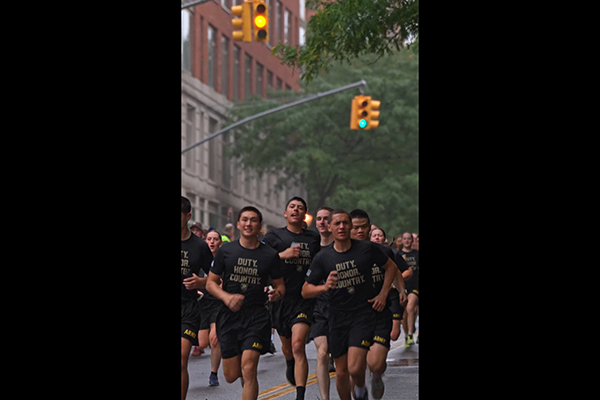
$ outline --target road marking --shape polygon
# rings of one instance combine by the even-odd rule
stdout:
[[[283,396],[289,393],[296,391],[296,387],[292,385],[288,382],[275,386],[260,392],[257,400],[270,400],[278,398]],[[311,373],[313,374],[308,375],[307,380],[306,387],[307,387],[317,382],[316,373]],[[336,373],[332,372],[329,374],[330,378],[335,377]],[[237,400],[242,400],[241,398]]]

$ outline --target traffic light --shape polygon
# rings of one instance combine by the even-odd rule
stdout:
[[[269,23],[268,18],[268,8],[265,2],[261,0],[253,0],[253,10],[254,32],[254,42],[268,42],[268,27]]]
[[[358,130],[359,129],[365,129],[367,125],[368,109],[370,97],[361,95],[356,95],[358,96],[354,96],[352,103],[351,110],[350,129]]]
[[[367,107],[368,115],[366,119],[367,124],[364,130],[374,129],[379,126],[379,121],[378,119],[380,114],[379,109],[381,102],[376,100],[372,100],[369,96],[368,100],[369,104]]]
[[[232,35],[234,40],[239,41],[250,42],[252,41],[251,32],[251,11],[250,2],[244,2],[240,5],[234,6],[231,7],[232,14],[241,18],[236,18],[232,19],[232,24],[233,28],[239,30],[234,30]]]

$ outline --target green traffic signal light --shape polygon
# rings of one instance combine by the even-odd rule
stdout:
[[[361,119],[359,122],[360,129],[361,128],[365,128],[367,125],[367,123],[365,119]]]

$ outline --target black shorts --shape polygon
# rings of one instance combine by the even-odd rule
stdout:
[[[200,330],[205,330],[210,328],[210,323],[216,323],[217,314],[223,304],[220,300],[216,300],[203,298],[200,302],[201,310],[201,319]]]
[[[317,300],[315,304],[312,323],[307,342],[309,342],[317,337],[329,335],[329,303],[325,301],[321,301]]]
[[[198,346],[198,341],[197,334],[200,329],[201,319],[201,308],[198,301],[182,301],[181,306],[181,337],[189,340],[193,345]]]
[[[315,301],[314,299],[306,300],[302,298],[288,298],[284,297],[281,301],[270,303],[269,310],[271,314],[273,326],[277,331],[279,335],[287,338],[291,338],[292,334],[291,330],[293,325],[301,322],[311,326],[312,323]]]
[[[347,353],[349,347],[357,347],[369,350],[371,346],[375,330],[376,312],[370,306],[361,310],[349,311],[341,311],[330,308],[329,323],[329,330],[328,342],[329,350],[333,358],[337,358]]]
[[[234,313],[226,306],[222,305],[217,314],[216,327],[216,331],[223,359],[231,358],[241,354],[246,350],[254,350],[264,355],[270,348],[270,344],[271,324],[268,310],[264,306],[252,307]]]
[[[375,312],[376,318],[375,326],[375,330],[373,338],[373,343],[377,343],[389,349],[390,348],[390,344],[392,325],[392,314],[389,308],[387,307],[381,312]]]
[[[401,306],[399,297],[397,296],[396,296],[391,299],[391,304],[390,308],[389,308],[392,314],[392,319],[395,320],[402,320],[404,309],[405,308]]]
[[[412,279],[406,282],[407,295],[413,293],[419,296],[419,283],[418,281],[414,282],[412,282]]]

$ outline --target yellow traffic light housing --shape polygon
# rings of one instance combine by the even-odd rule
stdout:
[[[378,119],[380,114],[379,109],[381,102],[376,100],[372,100],[369,96],[368,114],[367,118],[367,124],[364,129],[368,130],[377,128],[379,125],[379,121]]]
[[[264,1],[260,0],[253,0],[253,15],[254,37],[254,42],[268,42],[269,38],[268,32],[269,30],[268,7]]]
[[[239,29],[233,31],[232,36],[234,40],[239,41],[250,42],[252,41],[251,32],[251,11],[250,2],[245,2],[240,5],[234,6],[231,7],[231,11],[234,16],[241,17],[232,19],[232,25],[234,29]]]
[[[351,110],[350,129],[358,130],[361,129],[366,129],[368,123],[367,119],[369,115],[368,108],[370,97],[361,95],[358,95],[353,98]]]

